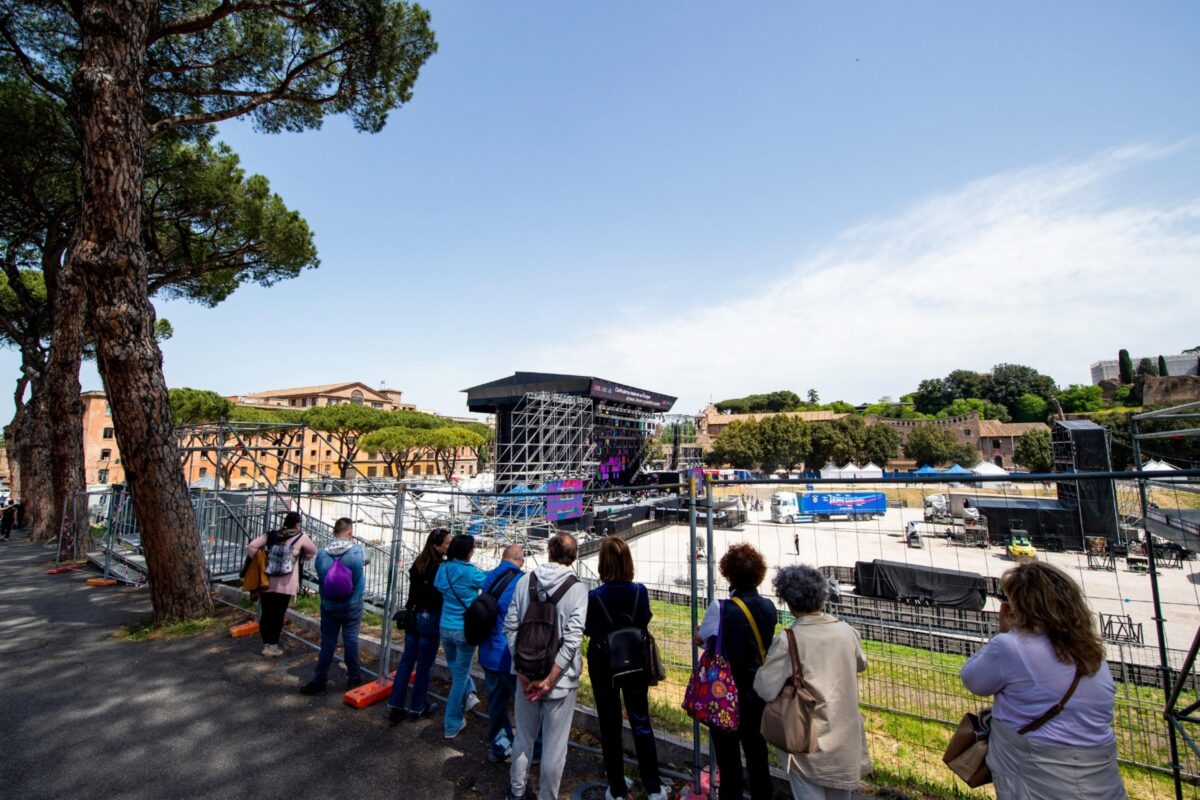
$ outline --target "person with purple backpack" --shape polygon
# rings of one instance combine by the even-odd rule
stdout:
[[[334,541],[317,553],[315,566],[320,584],[320,651],[313,679],[300,688],[301,693],[307,695],[323,694],[327,689],[329,674],[340,634],[347,672],[346,688],[350,689],[363,684],[361,668],[358,657],[365,583],[364,566],[370,562],[361,544],[353,540],[353,520],[344,517],[336,520],[333,530]]]

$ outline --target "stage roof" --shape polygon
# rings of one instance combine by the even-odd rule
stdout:
[[[674,405],[677,398],[595,377],[533,372],[517,372],[513,375],[466,389],[468,409],[473,412],[495,413],[500,407],[515,404],[526,394],[536,392],[548,392],[592,398],[646,409],[651,411],[666,412]]]

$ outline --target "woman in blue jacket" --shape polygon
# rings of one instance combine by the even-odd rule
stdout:
[[[459,534],[452,539],[447,555],[447,561],[438,571],[434,585],[443,595],[443,604],[440,630],[443,648],[452,679],[444,721],[444,738],[453,739],[466,727],[465,714],[479,703],[470,671],[476,648],[467,644],[464,631],[464,612],[477,596],[486,579],[486,573],[469,563],[475,549],[474,536]]]

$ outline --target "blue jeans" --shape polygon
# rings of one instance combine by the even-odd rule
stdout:
[[[320,650],[314,678],[317,683],[326,683],[340,634],[342,641],[348,680],[361,679],[361,670],[358,656],[359,650],[359,637],[362,615],[362,606],[355,606],[341,611],[322,609],[320,617]]]
[[[404,709],[407,690],[415,668],[416,676],[412,686],[413,690],[410,708],[418,713],[424,711],[432,666],[437,654],[439,642],[440,616],[427,612],[418,612],[415,616],[415,626],[406,632],[404,650],[397,668],[392,690],[388,703],[389,709]]]
[[[506,671],[502,672],[485,669],[489,724],[488,741],[493,755],[504,756],[510,748],[513,740],[513,731],[511,719],[509,715],[509,705],[513,700],[516,691],[517,677]]]
[[[451,674],[452,683],[447,702],[444,723],[444,731],[448,736],[457,733],[464,724],[464,705],[468,695],[475,692],[475,686],[470,674],[470,669],[477,647],[466,644],[464,630],[451,630],[443,628],[441,634],[447,665]]]

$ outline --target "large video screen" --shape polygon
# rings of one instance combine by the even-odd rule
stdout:
[[[583,513],[583,479],[569,479],[565,480],[548,481],[545,485],[545,490],[549,492],[558,491],[568,491],[572,493],[556,494],[547,494],[546,499],[546,517],[548,522],[554,522],[581,517]]]

